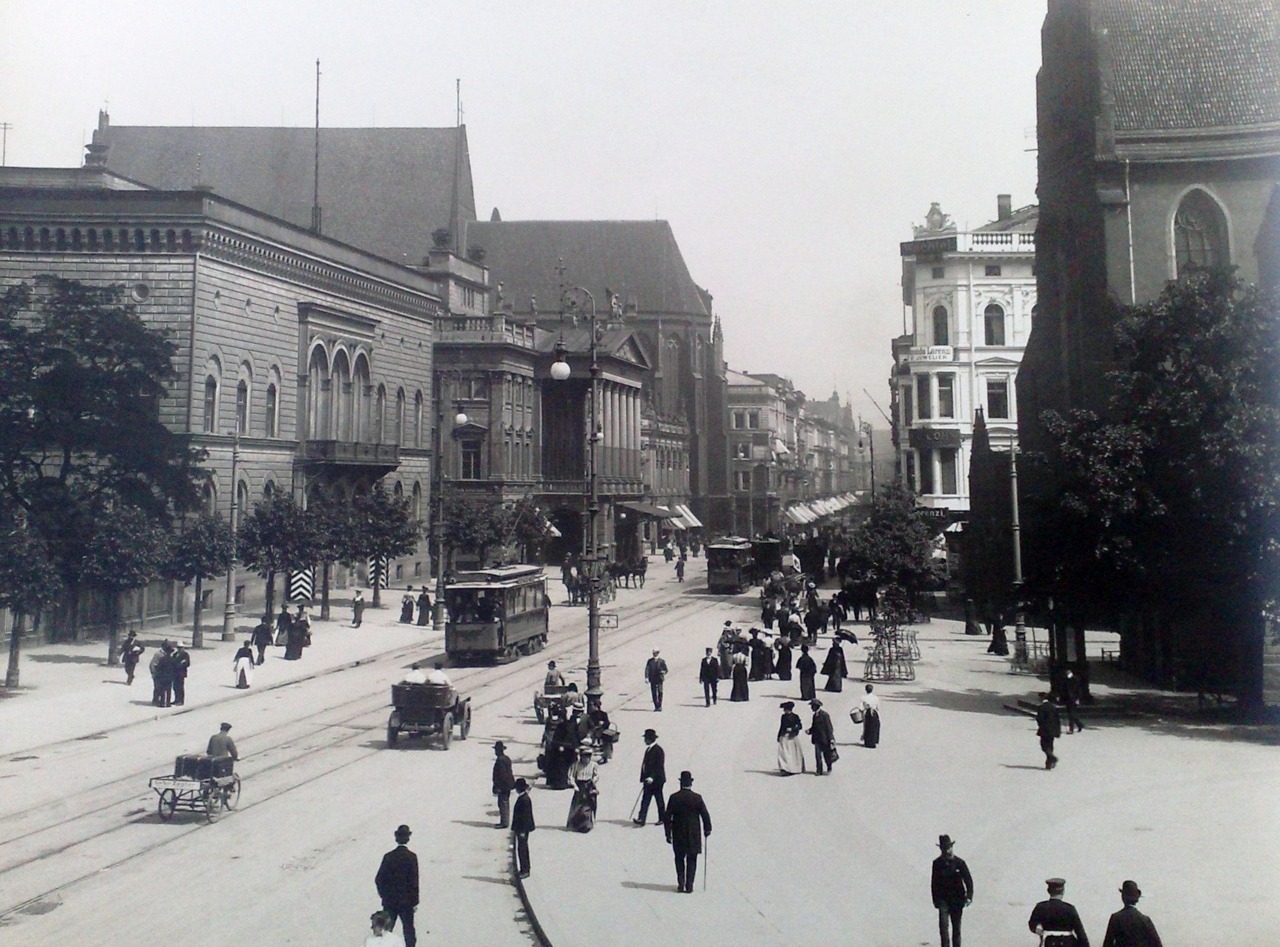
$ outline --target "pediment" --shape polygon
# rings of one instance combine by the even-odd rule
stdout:
[[[974,366],[980,368],[1017,369],[1020,365],[1020,361],[1001,356],[993,356],[988,358],[975,360]]]

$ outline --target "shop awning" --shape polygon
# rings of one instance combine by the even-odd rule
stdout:
[[[681,530],[685,530],[686,528],[685,524],[678,518],[666,518],[665,523],[671,528]]]
[[[690,528],[703,528],[702,522],[695,516],[687,505],[683,504],[676,504],[676,508],[680,513],[683,520]]]
[[[673,511],[665,507],[639,502],[620,502],[618,506],[641,514],[659,519],[665,519],[673,516]]]

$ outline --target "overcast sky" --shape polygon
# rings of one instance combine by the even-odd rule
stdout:
[[[882,425],[863,388],[886,408],[891,338],[903,330],[898,247],[936,199],[963,229],[994,218],[997,193],[1011,193],[1015,207],[1034,202],[1035,77],[1045,0],[881,0],[674,2],[318,2],[37,2],[0,3],[0,122],[7,122],[8,165],[78,166],[99,109],[107,104],[114,124],[311,125],[314,119],[314,60],[321,59],[321,122],[333,126],[446,126],[455,120],[455,79],[461,79],[479,216],[498,206],[504,219],[668,219],[695,280],[713,293],[733,370],[786,374],[812,396],[850,395],[856,411]]]

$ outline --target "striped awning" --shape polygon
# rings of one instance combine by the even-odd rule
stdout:
[[[703,528],[702,522],[695,516],[687,505],[683,504],[676,504],[675,507],[687,527],[692,528]]]

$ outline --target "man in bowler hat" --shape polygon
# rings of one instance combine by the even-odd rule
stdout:
[[[1027,923],[1031,932],[1042,936],[1042,947],[1089,947],[1089,942],[1076,908],[1064,900],[1065,880],[1061,878],[1049,878],[1046,882],[1049,898],[1036,904]]]
[[[680,789],[669,798],[664,825],[667,842],[672,845],[676,867],[678,891],[682,893],[692,893],[697,866],[697,859],[703,848],[703,837],[711,835],[712,823],[704,801],[700,795],[692,790],[693,777],[690,771],[681,771],[679,779]]]
[[[1058,764],[1058,758],[1054,753],[1054,741],[1061,736],[1061,722],[1059,708],[1050,698],[1049,693],[1042,693],[1042,701],[1036,711],[1037,731],[1040,741],[1040,746],[1045,755],[1045,769],[1052,769]]]
[[[1125,880],[1120,890],[1124,907],[1110,916],[1102,947],[1162,947],[1162,942],[1151,920],[1136,907],[1142,893],[1135,881]]]
[[[963,909],[972,902],[974,888],[972,878],[965,862],[953,853],[953,842],[949,835],[939,835],[938,846],[941,854],[934,860],[932,866],[931,891],[933,904],[939,913],[939,926],[941,947],[961,947],[961,922]]]
[[[497,799],[499,818],[498,828],[507,828],[510,820],[510,794],[515,785],[511,759],[505,754],[505,745],[503,741],[497,741],[494,745],[495,759],[492,775],[492,790]]]
[[[419,902],[419,876],[417,856],[406,847],[412,834],[410,828],[402,823],[395,831],[394,836],[397,847],[384,855],[375,879],[376,887],[384,909],[391,917],[390,930],[394,930],[396,918],[402,921],[406,947],[416,947],[416,933],[414,923],[414,912]]]
[[[664,787],[665,783],[665,752],[657,742],[658,734],[651,728],[645,730],[643,736],[646,748],[642,762],[640,777],[643,787],[639,813],[638,817],[633,820],[638,826],[646,823],[648,809],[651,799],[655,801],[658,823],[662,825],[665,821]]]
[[[528,844],[528,835],[536,829],[527,780],[522,777],[515,780],[515,787],[517,794],[511,826],[516,840],[517,869],[521,878],[530,877],[531,865]]]

